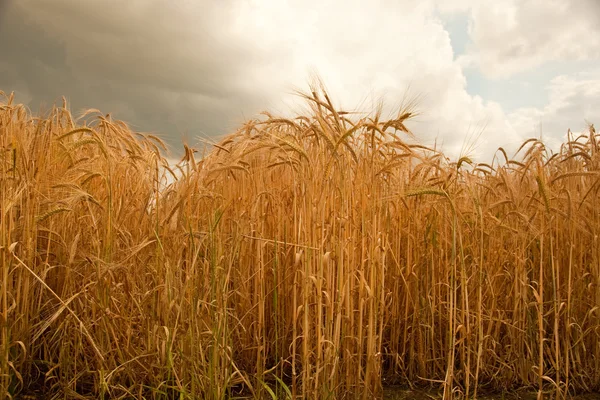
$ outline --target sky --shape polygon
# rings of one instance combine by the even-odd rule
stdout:
[[[176,0],[0,0],[0,91],[15,92],[16,100],[25,104],[35,113],[47,110],[64,95],[76,115],[91,107],[127,122],[136,131],[156,133],[166,141],[174,158],[181,153],[183,141],[199,148],[204,141],[216,141],[265,110],[286,117],[302,111],[295,90],[307,90],[311,77],[320,76],[336,106],[342,110],[370,113],[382,102],[385,116],[393,116],[400,107],[415,100],[418,114],[408,125],[420,142],[441,148],[450,159],[466,155],[483,162],[488,162],[500,146],[513,153],[526,138],[541,137],[554,150],[565,140],[568,129],[578,133],[600,119],[600,1],[596,0],[374,0],[368,1],[288,0]]]

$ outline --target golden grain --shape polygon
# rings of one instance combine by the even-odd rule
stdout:
[[[348,112],[337,111],[321,85],[305,96],[313,113],[286,120],[266,113],[263,120],[250,120],[197,161],[190,147],[178,165],[169,165],[160,152],[164,144],[158,137],[131,132],[125,124],[88,109],[85,124],[72,119],[65,106],[53,109],[47,119],[36,119],[10,97],[0,107],[0,343],[0,395],[25,396],[28,387],[41,388],[56,397],[224,399],[238,396],[295,398],[373,398],[381,395],[384,382],[418,386],[437,385],[447,399],[463,396],[475,397],[483,391],[531,386],[559,397],[599,388],[600,272],[600,219],[595,132],[572,139],[553,156],[537,138],[523,143],[523,156],[514,160],[499,148],[506,162],[473,165],[467,156],[452,163],[435,150],[402,140],[414,111],[401,110],[397,119],[381,122],[379,113],[353,120]]]

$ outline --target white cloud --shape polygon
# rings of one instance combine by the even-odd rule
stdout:
[[[545,143],[556,151],[560,145],[567,140],[567,132],[570,128],[573,133],[580,133],[586,130],[588,123],[595,123],[600,126],[600,68],[575,75],[562,75],[553,79],[548,86],[549,94],[549,102],[544,108],[522,108],[512,113],[508,117],[514,128],[526,137],[539,137],[541,132]]]
[[[600,2],[593,0],[568,1],[560,0],[462,0],[450,3],[439,0],[439,8],[440,12],[470,12],[470,23],[469,30],[472,43],[467,52],[460,60],[462,66],[479,67],[486,76],[494,78],[505,78],[520,72],[530,70],[550,61],[563,60],[592,60],[600,58],[600,25],[598,21],[600,14]]]
[[[466,81],[460,65],[455,62],[449,36],[442,23],[435,15],[434,3],[395,2],[392,6],[384,1],[373,1],[366,10],[360,2],[343,3],[331,1],[305,6],[304,2],[287,1],[276,6],[262,2],[248,2],[241,10],[235,28],[257,42],[263,51],[271,50],[268,65],[262,64],[256,69],[247,71],[252,77],[249,82],[271,100],[270,105],[280,104],[282,92],[290,91],[292,87],[306,87],[307,71],[314,69],[323,78],[333,97],[345,109],[373,110],[380,98],[388,105],[384,110],[391,111],[400,104],[407,91],[419,98],[419,108],[422,113],[411,125],[416,134],[430,145],[435,139],[451,157],[458,157],[462,150],[466,135],[475,135],[484,128],[479,150],[479,155],[487,155],[507,138],[515,140],[516,136],[507,123],[501,107],[466,93]]]

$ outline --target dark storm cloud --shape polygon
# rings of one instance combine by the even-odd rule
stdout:
[[[86,108],[96,108],[132,124],[135,129],[161,133],[171,145],[179,146],[183,135],[191,140],[198,135],[214,136],[232,130],[239,114],[233,108],[258,111],[257,97],[243,87],[244,69],[255,62],[253,52],[241,46],[236,46],[226,29],[218,29],[230,16],[228,7],[178,8],[165,1],[90,1],[64,0],[42,1],[23,0],[0,4],[0,47],[3,57],[0,61],[0,90],[7,92],[16,91],[17,100],[26,101],[35,113],[42,104],[48,107],[64,95],[70,101],[71,109],[76,112]]]

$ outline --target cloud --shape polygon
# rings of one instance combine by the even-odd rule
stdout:
[[[18,6],[30,23],[41,27],[45,35],[64,44],[66,64],[72,68],[103,79],[130,84],[154,86],[165,90],[205,95],[221,98],[231,94],[232,88],[244,65],[252,56],[251,52],[232,41],[226,23],[231,9],[218,7],[212,2],[206,2],[202,8],[198,6],[179,7],[163,0],[122,2],[113,0],[89,1],[84,4],[71,0],[57,0],[50,2],[35,0],[21,0]],[[207,75],[212,79],[200,79]]]
[[[576,134],[587,130],[588,124],[593,123],[600,124],[600,69],[593,69],[588,71],[573,75],[560,75],[551,80],[548,86],[549,100],[548,104],[542,108],[522,108],[508,115],[515,129],[527,137],[537,137],[541,134],[544,140],[554,151],[558,150],[559,146],[567,140],[567,133],[569,129]]]
[[[458,157],[465,149],[465,136],[477,137],[483,129],[476,154],[486,158],[497,146],[519,141],[521,137],[507,119],[501,105],[468,94],[462,64],[457,61],[434,0],[420,2],[379,0],[370,3],[333,1],[225,1],[217,3],[206,1],[133,0],[128,2],[113,0],[89,0],[84,3],[76,0],[22,0],[8,4],[0,30],[0,46],[6,56],[0,62],[0,89],[15,90],[34,107],[41,102],[50,104],[63,94],[69,98],[74,109],[93,107],[130,122],[136,129],[160,132],[177,151],[182,135],[190,141],[199,136],[213,137],[230,132],[244,120],[265,109],[285,113],[298,102],[290,94],[296,88],[305,89],[311,73],[316,72],[323,78],[335,103],[348,110],[372,111],[381,99],[387,104],[385,111],[391,114],[408,97],[418,95],[420,116],[410,125],[417,136],[427,144],[441,143],[451,157]],[[480,25],[488,11],[465,2],[462,9],[471,11],[474,16],[472,35],[476,46],[505,46]],[[494,60],[495,53],[490,50],[490,55],[476,53],[479,60]],[[504,31],[511,33],[510,18],[505,16]],[[492,10],[490,15],[503,14]]]
[[[600,58],[600,25],[598,21],[600,14],[600,3],[596,0],[567,1],[557,0],[508,0],[504,1],[484,0],[461,0],[453,3],[441,2],[437,5],[442,13],[468,11],[470,15],[470,32],[471,42],[466,54],[460,57],[461,64],[466,67],[478,67],[489,78],[506,78],[520,72],[527,71],[551,61],[562,60],[595,60]]]
[[[0,46],[3,50],[3,58],[0,62],[0,89],[7,91],[16,91],[18,100],[29,102],[35,112],[41,103],[47,107],[64,95],[69,99],[73,109],[97,108],[130,122],[139,130],[159,131],[173,146],[179,144],[182,135],[195,136],[205,133],[213,136],[233,128],[227,119],[231,112],[229,108],[239,103],[252,104],[254,95],[238,90],[238,83],[243,77],[244,67],[254,55],[250,51],[229,38],[227,29],[219,29],[228,13],[208,3],[201,9],[192,5],[185,9],[176,8],[164,1],[133,2],[101,1],[85,2],[58,0],[52,2],[24,0],[7,4],[0,29]]]

